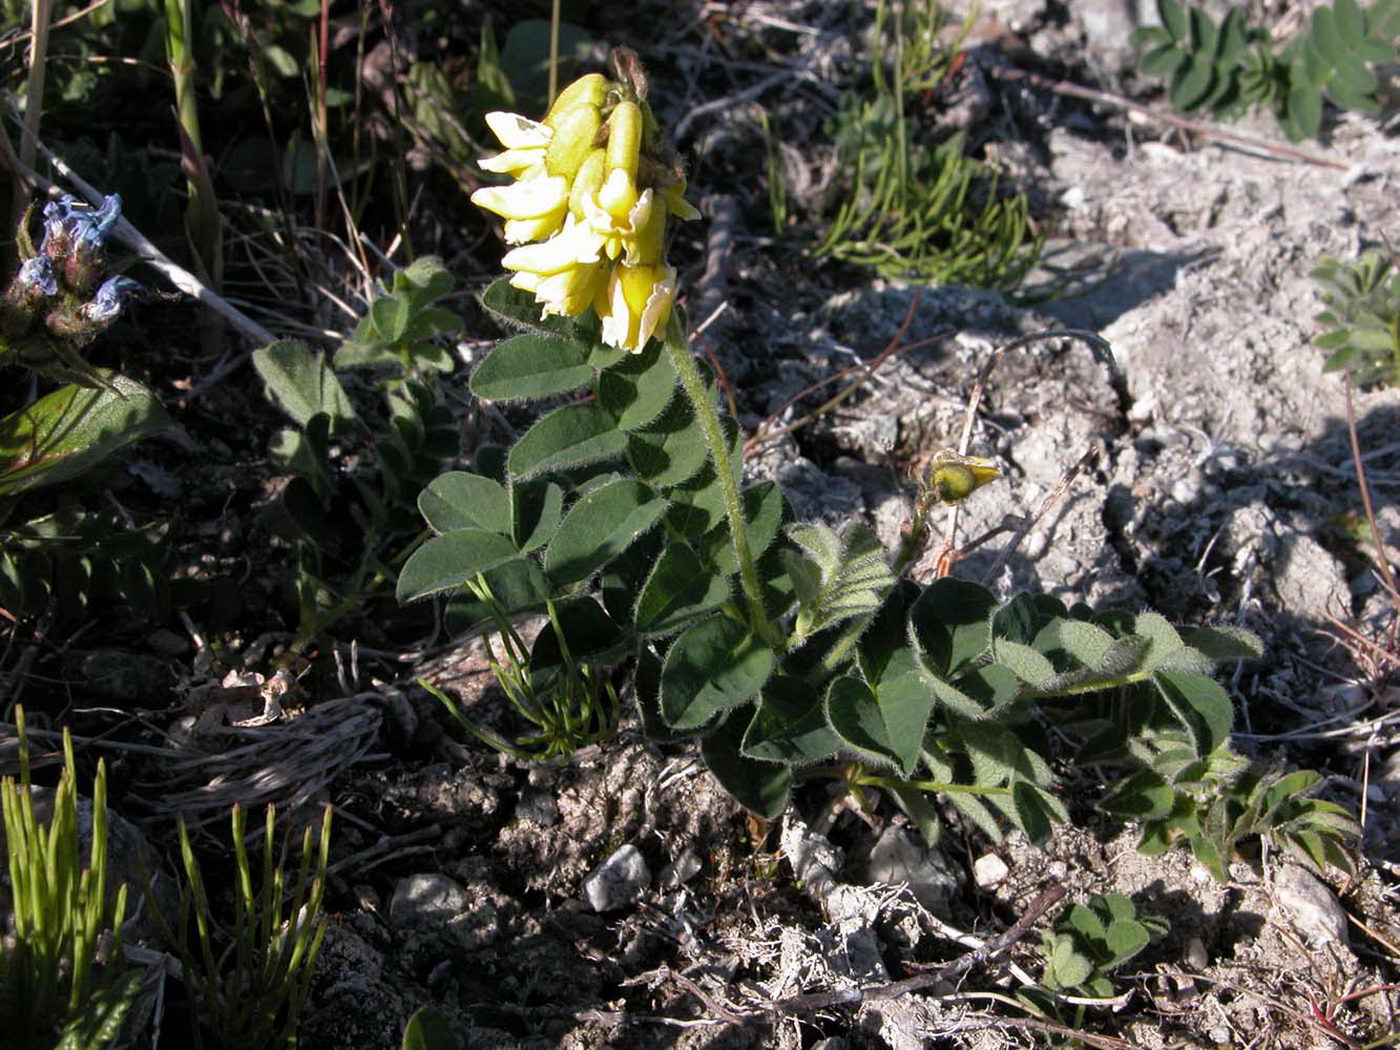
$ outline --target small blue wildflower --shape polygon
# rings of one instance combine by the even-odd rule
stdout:
[[[51,259],[43,254],[25,261],[21,266],[15,281],[26,292],[47,298],[56,296],[58,292],[58,284]]]
[[[107,324],[116,318],[121,311],[125,301],[143,296],[145,290],[136,280],[123,276],[114,276],[106,280],[98,289],[92,299],[80,308],[80,315],[83,320],[98,324]]]
[[[75,246],[92,253],[99,249],[120,217],[121,201],[119,194],[105,196],[101,205],[93,210],[71,195],[65,195],[45,205],[44,210],[45,225],[41,253],[62,255]]]

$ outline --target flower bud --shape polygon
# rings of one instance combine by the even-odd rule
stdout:
[[[569,211],[576,218],[583,218],[586,214],[584,201],[593,199],[602,186],[605,174],[606,152],[602,147],[592,149],[574,177],[569,200]]]
[[[608,120],[607,166],[610,173],[619,169],[626,172],[634,183],[637,175],[643,126],[642,112],[635,102],[623,101],[617,104]]]
[[[578,106],[561,115],[554,125],[554,133],[545,153],[546,169],[550,175],[561,176],[572,179],[579,170],[592,150],[601,126],[601,116],[599,110],[592,106]]]
[[[966,457],[945,449],[935,455],[931,464],[928,481],[929,491],[941,501],[947,503],[958,502],[968,497],[977,489],[1001,476],[1000,467],[992,460],[975,457]]]
[[[582,76],[567,86],[559,93],[546,116],[544,123],[558,131],[560,119],[577,107],[590,107],[596,110],[601,108],[606,98],[608,83],[605,77],[595,73]]]

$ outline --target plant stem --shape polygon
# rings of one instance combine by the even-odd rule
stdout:
[[[743,590],[748,603],[751,627],[761,639],[771,645],[777,642],[775,632],[765,612],[731,454],[715,407],[709,396],[706,385],[676,326],[672,326],[665,338],[665,347],[702,429],[723,492],[732,545],[739,565]]]

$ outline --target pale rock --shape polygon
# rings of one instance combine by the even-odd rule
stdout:
[[[975,884],[984,891],[990,891],[1004,883],[1008,876],[1010,871],[1009,867],[1001,857],[995,853],[990,852],[978,858],[973,865],[973,876]]]
[[[627,844],[619,848],[584,879],[583,886],[584,899],[596,913],[616,910],[635,902],[651,883],[651,874],[644,857],[635,845]]]
[[[1291,864],[1282,867],[1275,877],[1273,888],[1275,902],[1294,929],[1309,942],[1318,945],[1337,943],[1345,946],[1348,942],[1347,919],[1345,913],[1332,890],[1313,874],[1300,866]]]

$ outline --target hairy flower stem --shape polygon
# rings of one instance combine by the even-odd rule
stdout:
[[[676,327],[672,325],[665,338],[665,348],[682,386],[693,407],[706,441],[723,492],[731,539],[739,566],[743,590],[747,600],[750,623],[756,635],[770,645],[779,645],[779,639],[765,611],[730,450],[724,436],[719,417],[700,372]]]

